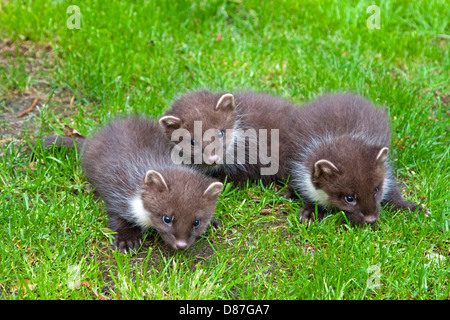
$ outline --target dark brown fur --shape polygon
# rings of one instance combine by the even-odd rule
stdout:
[[[183,95],[173,103],[171,107],[159,121],[170,141],[172,134],[175,129],[183,128],[188,130],[193,137],[194,133],[194,121],[202,121],[202,134],[193,138],[198,141],[202,138],[206,130],[213,128],[219,130],[241,129],[245,130],[252,129],[268,129],[267,141],[268,155],[272,155],[272,148],[277,147],[280,156],[271,160],[279,163],[278,171],[274,174],[266,175],[261,175],[261,168],[268,165],[262,164],[259,158],[250,163],[249,140],[246,144],[246,160],[242,165],[236,164],[236,146],[235,141],[225,134],[223,138],[223,155],[225,155],[229,143],[234,144],[235,162],[228,163],[223,156],[223,164],[208,163],[202,159],[202,163],[195,167],[209,174],[222,180],[226,179],[237,184],[250,180],[262,179],[264,183],[283,181],[287,178],[287,157],[290,153],[287,147],[286,138],[288,134],[287,125],[291,114],[295,109],[293,105],[282,99],[268,94],[249,91],[234,93],[234,105],[226,104],[220,108],[216,109],[217,102],[227,93],[215,93],[204,89]],[[279,146],[271,145],[271,129],[279,129]],[[203,153],[211,141],[203,140],[201,149],[192,148],[192,152]],[[176,117],[180,121],[164,121],[166,116]],[[261,139],[257,130],[257,139]]]
[[[199,235],[203,233],[213,217],[217,198],[221,190],[222,184],[189,168],[173,164],[170,156],[171,148],[157,123],[143,118],[128,118],[114,121],[100,130],[91,138],[86,140],[83,152],[82,165],[87,178],[100,194],[105,203],[111,228],[117,233],[114,242],[114,248],[124,252],[137,247],[142,242],[142,233],[151,227],[155,228],[164,240],[174,248],[180,250],[188,248]],[[164,215],[171,219],[170,223],[164,222]],[[201,221],[197,227],[196,220]]]
[[[318,214],[320,219],[326,215],[327,209],[336,208],[345,212],[350,219],[357,223],[374,223],[379,219],[380,205],[388,204],[396,210],[406,208],[414,211],[419,205],[403,200],[394,179],[388,160],[388,153],[391,139],[388,118],[383,109],[374,107],[368,100],[351,94],[326,95],[299,109],[292,123],[292,138],[296,144],[295,149],[296,160],[290,165],[291,182],[296,191],[301,195],[305,203],[299,214],[302,220],[312,220],[315,210],[315,202],[318,201]],[[421,206],[418,210],[424,210]]]

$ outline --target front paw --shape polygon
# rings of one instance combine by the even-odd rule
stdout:
[[[425,217],[428,217],[430,213],[428,209],[427,209],[423,206],[419,206],[419,204],[401,199],[395,199],[395,198],[387,202],[387,206],[392,208],[394,210],[408,210],[412,213],[416,212],[418,214],[424,214]]]
[[[220,224],[221,224],[220,220],[216,219],[215,219],[212,224],[214,229],[215,230],[219,230],[220,228]]]
[[[418,206],[417,213],[420,214],[424,214],[425,217],[429,217],[430,213],[430,211],[426,208],[422,206],[420,206],[419,208]]]
[[[316,208],[315,204],[309,203],[305,203],[305,204],[300,210],[299,214],[300,220],[301,222],[310,223],[317,220],[318,221],[322,220],[326,215],[326,211],[322,209],[319,207],[317,207],[317,214],[316,212]]]
[[[138,249],[141,245],[143,240],[142,238],[142,234],[139,230],[138,232],[136,232],[124,234],[119,233],[115,236],[113,244],[113,250],[117,250],[122,253],[125,254]]]

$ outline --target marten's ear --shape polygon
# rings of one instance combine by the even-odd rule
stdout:
[[[163,129],[166,133],[169,133],[181,127],[182,121],[180,118],[173,116],[164,116],[160,118],[158,122]]]
[[[219,110],[220,109],[225,110],[229,109],[232,110],[235,108],[235,104],[234,97],[231,93],[227,93],[223,95],[222,95],[216,105],[215,110]]]
[[[217,200],[222,190],[223,186],[224,185],[220,182],[212,182],[204,192],[203,195],[203,197],[213,200]]]
[[[158,172],[154,170],[149,170],[146,174],[145,178],[144,179],[144,184],[151,188],[155,188],[156,190],[160,192],[169,191],[169,189],[162,175]]]
[[[318,177],[324,174],[327,175],[332,175],[339,172],[338,168],[331,162],[327,160],[323,159],[317,161],[314,165],[314,177]]]
[[[377,164],[381,164],[385,162],[386,161],[388,157],[389,149],[386,147],[384,147],[380,149],[376,157],[376,162]]]

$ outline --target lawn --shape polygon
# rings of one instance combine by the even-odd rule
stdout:
[[[0,1],[0,299],[414,299],[449,299],[450,247],[450,168],[449,145],[450,87],[449,83],[450,7],[446,1],[381,1],[374,10],[367,10],[373,1],[115,1]],[[156,233],[148,233],[139,253],[124,255],[111,250],[112,238],[103,203],[96,198],[80,167],[80,155],[74,150],[42,150],[37,144],[40,138],[72,128],[89,137],[103,123],[119,115],[140,114],[159,118],[178,95],[200,88],[223,91],[245,89],[269,92],[299,105],[327,92],[352,91],[388,108],[392,127],[392,163],[406,199],[421,203],[430,210],[429,217],[406,212],[382,210],[380,222],[370,227],[348,224],[342,211],[310,226],[299,223],[298,212],[303,202],[284,198],[283,186],[264,187],[256,183],[237,190],[226,184],[219,200],[215,216],[221,220],[221,230],[209,229],[187,252],[175,252],[166,246]]]

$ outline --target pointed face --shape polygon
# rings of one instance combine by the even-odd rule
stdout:
[[[385,162],[388,156],[388,148],[373,149],[366,157],[361,157],[357,163],[342,163],[334,162],[324,159],[316,161],[314,165],[312,181],[315,187],[325,192],[327,196],[327,204],[336,207],[345,212],[350,219],[358,224],[373,223],[378,220],[380,211],[380,203],[383,198],[383,194],[387,192],[385,184],[386,172]]]
[[[194,173],[184,169],[177,170],[172,168],[172,172],[165,174],[166,178],[161,174],[153,170],[148,172],[144,181],[144,186],[142,197],[144,208],[150,213],[151,224],[158,232],[164,241],[176,250],[184,250],[190,247],[194,242],[197,237],[204,233],[214,216],[216,203],[222,189],[223,184],[209,179],[210,183],[205,183],[205,178],[199,173]]]
[[[226,153],[232,146],[232,142],[234,138],[234,129],[236,125],[236,114],[233,94],[216,94],[206,91],[199,91],[188,94],[175,101],[171,109],[164,116],[160,118],[159,122],[167,137],[177,145],[177,152],[182,158],[182,162],[186,164],[198,164],[207,167],[212,167],[218,165],[223,164]]]

